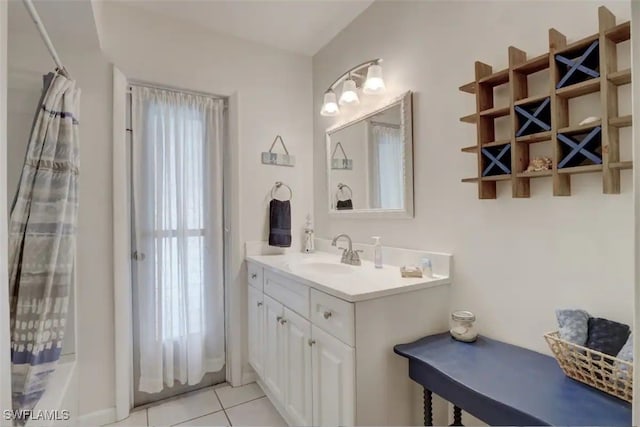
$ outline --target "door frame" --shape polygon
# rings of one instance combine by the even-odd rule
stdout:
[[[119,421],[128,417],[133,404],[133,339],[130,244],[131,240],[131,222],[129,193],[126,133],[127,113],[127,89],[130,81],[145,81],[145,79],[129,78],[113,63],[113,167],[112,188],[113,192],[114,276],[115,364],[115,416],[113,421]],[[224,241],[225,334],[226,344],[226,377],[228,382],[235,386],[243,384],[242,371],[242,342],[244,334],[240,327],[242,319],[240,283],[243,260],[243,250],[240,230],[235,223],[239,220],[240,204],[239,195],[240,172],[238,140],[238,92],[220,95],[227,98],[226,131],[223,146],[223,192],[225,199],[223,215]],[[204,92],[195,88],[184,91]]]

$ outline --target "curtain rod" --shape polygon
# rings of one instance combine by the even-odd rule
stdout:
[[[23,3],[28,11],[40,34],[42,39],[45,44],[57,67],[57,71],[69,79],[70,77],[66,69],[62,63],[44,25],[41,20],[39,15],[36,9],[31,0],[23,0]]]
[[[200,96],[207,97],[214,99],[224,100],[226,105],[228,97],[220,95],[204,92],[195,91],[171,86],[157,84],[138,80],[129,80],[128,86],[134,86],[145,87],[154,89],[158,89],[172,92],[183,93]]]

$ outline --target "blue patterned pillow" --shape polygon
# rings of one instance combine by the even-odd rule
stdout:
[[[633,335],[630,335],[626,342],[616,357],[621,360],[629,362],[633,362]],[[629,374],[629,366],[620,363],[615,361],[614,366],[614,370],[617,368],[619,372],[618,376],[622,379],[626,378]]]
[[[588,327],[589,315],[585,310],[563,309],[556,309],[556,315],[559,326],[559,335],[561,339],[565,340],[577,345],[584,346],[587,341],[588,335]]]

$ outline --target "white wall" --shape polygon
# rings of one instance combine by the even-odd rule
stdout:
[[[7,255],[8,234],[7,236],[6,172],[7,159],[6,157],[7,125],[7,29],[8,23],[7,2],[0,2],[0,301],[0,343],[9,343],[9,319]],[[11,381],[9,351],[3,351],[0,355],[0,411],[11,408]],[[5,426],[7,422],[1,422]]]
[[[80,413],[113,406],[114,371],[113,362],[113,300],[111,191],[111,71],[98,46],[96,33],[88,33],[83,25],[86,19],[92,19],[90,6],[83,10],[79,2],[57,2],[52,10],[64,19],[70,13],[75,13],[73,23],[83,29],[81,39],[72,34],[77,27],[71,26],[58,33],[54,14],[49,13],[42,3],[36,5],[51,35],[60,56],[81,90],[80,119],[80,148],[81,166],[79,191],[80,203],[78,221],[77,252],[77,352],[76,356],[80,391]],[[14,192],[24,157],[28,138],[42,85],[42,75],[54,69],[53,62],[20,2],[10,5],[11,28],[9,34],[9,135],[10,171],[13,187],[8,190]]]
[[[267,210],[270,191],[276,180],[283,181],[292,187],[294,194],[292,209],[293,246],[295,250],[301,246],[301,231],[306,215],[312,212],[312,116],[311,59],[235,38],[216,34],[193,25],[112,2],[103,2],[95,11],[101,46],[106,55],[128,78],[230,97],[230,139],[236,162],[231,165],[238,178],[232,197],[232,215],[231,280],[227,290],[232,299],[228,311],[231,330],[228,336],[227,349],[230,356],[241,360],[232,373],[236,382],[249,378],[250,369],[246,359],[246,278],[242,261],[245,241],[266,240],[268,236]],[[282,136],[291,154],[296,156],[296,166],[292,168],[261,165],[260,152],[267,151],[277,133]],[[88,412],[114,404],[111,398],[94,399],[81,403],[81,412]],[[101,318],[102,330],[109,331],[113,322],[113,316]],[[109,342],[101,346],[102,351],[108,351]]]
[[[631,324],[633,313],[633,213],[631,172],[622,172],[622,195],[603,195],[600,174],[572,177],[572,197],[553,198],[550,178],[532,180],[530,199],[512,199],[510,184],[498,183],[498,200],[478,200],[476,185],[460,183],[461,178],[476,176],[476,160],[472,155],[460,152],[461,147],[475,144],[475,126],[460,123],[458,118],[475,111],[474,96],[458,92],[458,86],[472,80],[475,59],[494,65],[495,71],[507,66],[507,49],[512,44],[534,56],[548,51],[548,28],[558,28],[572,41],[598,32],[597,7],[605,3],[621,21],[629,19],[629,3],[616,1],[588,2],[561,1],[547,2],[484,1],[464,2],[437,1],[429,2],[376,2],[313,58],[314,92],[314,141],[315,215],[319,237],[329,238],[343,231],[366,243],[371,235],[382,235],[384,245],[449,252],[454,255],[453,308],[475,311],[482,334],[549,354],[542,335],[556,327],[554,309],[560,307],[582,307],[593,314]],[[414,90],[415,220],[346,220],[329,218],[326,207],[324,130],[333,122],[319,115],[322,94],[332,80],[354,64],[381,56],[390,97],[406,90]],[[626,54],[621,53],[621,62],[629,62],[628,43]],[[629,154],[629,138],[622,138]]]

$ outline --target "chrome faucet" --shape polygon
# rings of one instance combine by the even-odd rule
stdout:
[[[332,246],[336,246],[338,240],[342,238],[347,239],[348,243],[348,248],[338,248],[343,250],[342,258],[341,259],[341,263],[358,266],[362,264],[358,253],[363,251],[359,250],[353,250],[352,239],[346,234],[339,234],[334,238],[332,242]]]

